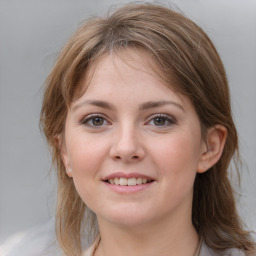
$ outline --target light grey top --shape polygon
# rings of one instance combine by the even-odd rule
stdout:
[[[242,252],[236,249],[227,250],[227,251],[221,253],[219,252],[214,251],[207,246],[203,241],[201,241],[197,250],[194,256],[244,256],[246,255]],[[83,252],[82,256],[93,256],[94,253],[100,241],[100,237],[97,237],[95,241],[87,250]]]

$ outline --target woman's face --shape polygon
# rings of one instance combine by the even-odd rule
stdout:
[[[78,99],[72,103],[66,118],[64,141],[62,151],[62,158],[66,167],[68,175],[73,178],[76,189],[87,206],[95,212],[100,222],[108,222],[114,224],[130,226],[144,224],[152,224],[164,220],[182,221],[187,220],[191,221],[191,211],[194,179],[203,153],[206,149],[206,145],[202,140],[199,120],[194,108],[189,100],[184,96],[179,95],[162,84],[148,67],[149,57],[143,52],[131,50],[126,50],[118,55],[108,55],[102,58],[95,67],[91,69],[90,83],[85,93]]]

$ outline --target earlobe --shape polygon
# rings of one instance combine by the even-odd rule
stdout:
[[[73,173],[72,175],[72,170],[73,169],[69,168],[65,170],[67,171],[66,172],[69,177],[72,177]]]
[[[70,164],[70,160],[65,148],[62,148],[60,152],[61,154],[62,161],[65,167],[66,172],[69,177],[70,177],[74,176],[72,174],[72,169]]]
[[[205,144],[206,142],[206,150],[203,151],[199,162],[197,171],[198,173],[202,173],[206,171],[216,164],[220,158],[222,154],[225,144],[227,136],[227,128],[222,125],[215,125],[215,126],[208,129]]]
[[[56,138],[56,140],[59,150],[62,161],[65,167],[66,172],[69,177],[72,177],[72,169],[70,165],[70,160],[68,155],[67,152],[65,145],[63,141],[63,139],[61,135],[57,135]]]

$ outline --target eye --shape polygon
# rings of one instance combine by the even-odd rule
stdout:
[[[97,114],[98,115],[90,115],[84,118],[81,123],[88,126],[93,127],[101,127],[110,123],[102,116]]]
[[[159,126],[164,126],[166,124],[167,120],[165,118],[161,117],[157,117],[153,119],[154,125]]]
[[[176,123],[176,120],[173,118],[167,115],[160,114],[158,115],[153,116],[148,123],[150,125],[160,127],[164,127],[169,126]]]

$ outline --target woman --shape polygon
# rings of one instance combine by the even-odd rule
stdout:
[[[56,64],[47,80],[41,116],[42,127],[52,150],[53,160],[57,166],[59,186],[56,220],[57,237],[65,255],[82,255],[81,235],[84,230],[91,230],[94,243],[83,255],[182,255],[253,255],[254,246],[249,233],[242,228],[242,224],[237,213],[233,192],[227,174],[228,166],[233,156],[238,157],[238,147],[237,134],[231,115],[229,92],[224,67],[212,43],[205,33],[194,23],[180,14],[160,6],[149,4],[132,4],[119,9],[108,18],[95,18],[87,21],[74,35],[62,51]]]

